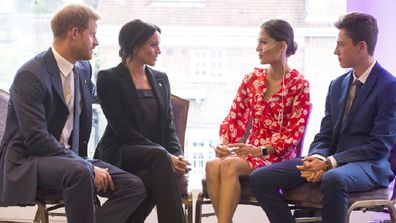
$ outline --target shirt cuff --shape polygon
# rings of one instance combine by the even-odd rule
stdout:
[[[333,168],[335,168],[339,165],[338,164],[336,160],[333,156],[329,156],[328,159],[329,159],[331,163]]]
[[[327,159],[323,156],[318,154],[313,154],[312,157],[319,159],[325,162],[326,160]]]

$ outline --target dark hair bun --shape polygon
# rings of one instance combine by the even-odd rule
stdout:
[[[297,42],[293,41],[291,45],[291,46],[288,47],[289,55],[294,55],[298,48],[298,46]]]

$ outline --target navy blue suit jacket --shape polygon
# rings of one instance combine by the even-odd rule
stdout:
[[[321,123],[321,128],[310,147],[310,155],[315,154],[319,154],[325,157],[332,156],[336,159],[338,165],[344,165],[351,162],[357,163],[364,169],[368,176],[380,185],[387,186],[393,178],[389,160],[391,151],[396,140],[396,78],[376,63],[368,77],[367,81],[360,90],[359,94],[356,95],[348,116],[342,129],[341,124],[349,88],[353,80],[352,71],[346,73],[331,82],[326,100],[325,115]]]
[[[74,153],[71,149],[66,149],[64,145],[59,142],[60,137],[69,113],[68,109],[64,101],[62,84],[59,69],[51,49],[47,51],[41,53],[22,66],[17,72],[10,90],[10,97],[5,131],[0,150],[0,202],[12,205],[29,203],[35,200],[37,181],[37,165],[39,156],[62,156],[77,159],[82,159],[87,156],[87,146],[91,130],[92,116],[92,96],[94,96],[94,86],[91,81],[91,67],[87,61],[75,63],[74,72],[80,83],[81,109],[79,135],[79,154]]]
[[[126,147],[133,145],[159,145],[163,147],[170,153],[177,156],[183,154],[175,128],[173,121],[173,114],[170,100],[171,96],[170,86],[168,78],[165,73],[146,67],[145,71],[156,97],[158,108],[158,127],[157,138],[151,140],[141,134],[141,128],[142,112],[140,99],[130,73],[125,65],[121,64],[107,70],[102,70],[98,73],[97,86],[98,98],[108,122],[106,129],[99,143],[94,157],[99,158],[116,166],[121,167],[123,163],[121,161]]]

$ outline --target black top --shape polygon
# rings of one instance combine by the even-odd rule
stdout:
[[[152,89],[137,89],[137,92],[141,102],[142,114],[141,127],[141,134],[150,139],[151,140],[153,140],[158,137],[155,133],[158,132],[158,107],[156,99],[154,93]]]

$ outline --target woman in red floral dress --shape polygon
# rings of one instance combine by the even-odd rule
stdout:
[[[256,69],[245,76],[233,102],[229,113],[220,126],[220,133],[221,143],[215,147],[216,158],[206,162],[206,172],[208,192],[219,223],[230,223],[234,213],[240,197],[240,190],[239,176],[249,174],[253,169],[273,163],[296,157],[296,147],[303,134],[310,108],[309,83],[298,71],[289,67],[287,60],[289,56],[294,54],[297,48],[294,38],[293,30],[288,22],[281,20],[271,20],[262,24],[260,31],[256,50],[259,56],[261,64],[269,64],[266,69]],[[252,118],[252,127],[246,143],[238,143],[244,135],[248,122]]]

